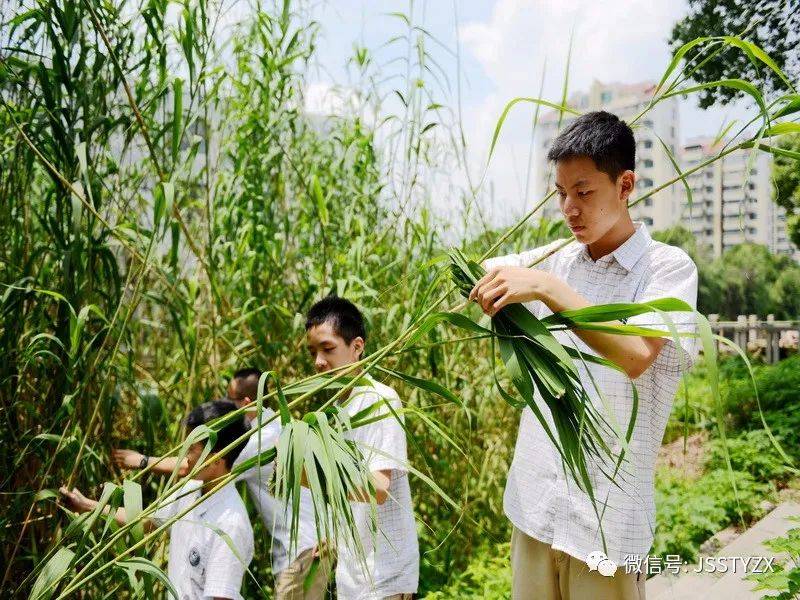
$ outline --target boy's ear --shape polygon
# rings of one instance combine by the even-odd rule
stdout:
[[[636,176],[634,172],[630,170],[625,170],[619,177],[620,188],[621,194],[621,198],[627,201],[630,195],[634,190],[635,186]]]
[[[358,336],[350,343],[360,359],[363,354],[365,343],[363,337]]]

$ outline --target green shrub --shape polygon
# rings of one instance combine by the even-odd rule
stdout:
[[[688,560],[695,560],[700,544],[724,526],[726,519],[726,512],[713,495],[706,493],[696,493],[699,486],[672,470],[664,469],[658,472],[656,480],[656,498],[657,512],[655,537],[652,551],[653,555],[677,554]]]
[[[728,452],[733,470],[749,473],[755,481],[764,483],[773,481],[781,483],[787,480],[792,472],[787,466],[770,439],[766,431],[761,429],[746,432],[736,437],[728,438]],[[725,470],[727,467],[723,451],[723,445],[721,439],[716,439],[711,442],[706,467],[710,470]],[[781,438],[777,437],[778,442],[782,443]]]
[[[776,411],[793,411],[800,408],[800,355],[794,355],[773,365],[757,365],[753,369],[762,409],[765,413]],[[746,372],[738,369],[727,387],[726,402],[728,410],[743,424],[760,423],[752,382]]]
[[[427,600],[449,600],[455,598],[461,599],[504,600],[511,597],[510,543],[506,542],[495,545],[485,545],[475,550],[472,558],[463,572],[454,575],[447,586],[439,590],[431,592],[423,597]]]
[[[715,469],[694,480],[688,479],[673,470],[663,469],[657,473],[656,484],[657,523],[652,555],[678,554],[688,561],[696,560],[700,545],[711,536],[728,525],[743,520],[747,524],[761,515],[760,502],[772,492],[773,486],[755,480],[749,472],[732,471],[736,486],[735,492],[731,480],[731,472],[726,469]]]
[[[778,600],[791,600],[800,596],[800,527],[789,530],[785,535],[766,541],[765,545],[774,552],[788,555],[790,560],[786,565],[775,565],[775,570],[762,573],[754,573],[746,578],[759,583],[753,591],[766,591],[779,592],[778,595],[763,596],[766,598],[774,598]],[[791,520],[800,522],[796,517]]]

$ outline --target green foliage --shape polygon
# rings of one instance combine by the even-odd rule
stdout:
[[[653,233],[653,238],[663,242],[680,247],[688,253],[698,267],[698,310],[704,314],[718,314],[724,319],[734,319],[741,314],[756,314],[762,317],[772,313],[779,319],[796,319],[800,313],[800,265],[787,256],[773,254],[764,246],[751,243],[740,244],[729,249],[718,259],[712,259],[710,248],[703,246],[698,247],[695,238],[685,227],[680,225]]]
[[[800,247],[800,171],[797,167],[796,161],[786,155],[776,155],[774,160],[773,173],[773,180],[775,187],[776,203],[785,209],[787,217],[786,223],[788,234],[793,243]],[[778,147],[789,151],[800,152],[800,134],[789,134],[781,137],[778,142]],[[795,315],[800,314],[800,307],[795,306]],[[797,275],[793,280],[797,283]]]
[[[701,36],[737,35],[753,42],[764,50],[774,62],[794,80],[799,76],[797,42],[800,32],[800,3],[796,0],[689,0],[689,15],[675,24],[669,41],[674,51]],[[716,55],[702,54],[702,47],[686,55],[687,63],[698,66],[692,78],[696,81],[712,81],[733,78],[740,78],[760,82],[768,91],[785,90],[785,83],[780,76],[746,54],[737,52],[732,48],[721,47]],[[708,88],[699,95],[699,105],[705,109],[718,102],[723,104],[740,97],[742,93],[732,88]]]
[[[774,446],[765,429],[744,432],[740,436],[727,439],[728,453],[732,468],[736,471],[749,473],[756,482],[782,482],[788,479],[792,473]],[[727,468],[721,440],[715,439],[710,443],[709,454],[706,464],[706,469],[723,471]],[[783,440],[777,439],[784,446]]]
[[[137,522],[119,528],[99,512],[75,519],[55,504],[53,488],[74,483],[113,509],[124,503],[144,517],[175,484],[146,478],[132,486],[109,468],[109,448],[128,442],[150,454],[182,452],[180,418],[192,405],[222,393],[223,377],[241,365],[256,365],[290,382],[312,369],[302,345],[302,313],[309,303],[332,290],[364,305],[369,323],[369,357],[381,362],[380,376],[413,373],[396,384],[406,408],[410,459],[415,468],[415,512],[421,518],[422,594],[468,572],[459,589],[481,587],[480,595],[507,591],[506,549],[498,550],[486,571],[471,556],[492,553],[484,540],[507,539],[509,524],[501,515],[501,495],[519,413],[490,393],[494,382],[491,344],[461,340],[448,328],[431,329],[411,348],[390,352],[426,313],[455,296],[444,293],[437,261],[445,251],[427,207],[426,171],[466,163],[462,136],[434,136],[452,123],[438,96],[447,94],[439,66],[426,51],[431,36],[410,17],[394,14],[403,30],[385,45],[398,53],[405,77],[379,72],[364,49],[356,49],[357,108],[339,117],[325,118],[303,112],[304,76],[315,55],[317,26],[289,1],[267,8],[258,3],[227,36],[217,29],[223,9],[204,0],[177,7],[161,0],[138,4],[125,0],[77,3],[58,0],[16,1],[4,22],[0,115],[0,390],[4,509],[0,518],[4,594],[118,595],[163,596],[163,527],[145,534]],[[517,226],[501,238],[505,248],[536,246],[566,235],[562,225],[543,222],[534,227]],[[285,442],[300,439],[319,402],[306,388],[282,409],[294,412]],[[255,597],[270,575],[267,560],[254,561],[243,595]],[[397,115],[385,107],[377,82],[401,80]],[[664,93],[680,94],[681,73],[673,63],[664,77]],[[749,91],[763,108],[761,94],[749,83],[735,80],[724,85]],[[317,500],[344,491],[321,478]],[[463,246],[485,252],[496,231]],[[457,193],[469,207],[478,191],[472,184]],[[327,465],[339,464],[318,445],[316,456]],[[338,441],[335,432],[304,435]],[[261,557],[269,555],[260,536]]]
[[[754,573],[747,578],[758,583],[753,591],[761,591],[778,592],[777,595],[770,594],[762,598],[773,598],[779,600],[791,600],[797,598],[800,593],[800,527],[790,529],[785,535],[765,541],[765,545],[776,554],[785,554],[788,558],[785,563],[776,565],[775,570],[762,573]],[[794,516],[793,521],[800,521]]]
[[[655,538],[651,553],[655,555],[678,554],[689,560],[693,559],[696,555],[700,544],[724,526],[726,519],[725,509],[720,505],[709,489],[700,491],[694,482],[688,481],[680,474],[661,469],[656,475],[656,504],[657,508]]]
[[[448,585],[424,596],[425,600],[448,600],[454,598],[479,600],[504,600],[510,597],[511,591],[510,544],[506,542],[494,545],[485,544],[475,549],[472,558],[464,570],[456,573]]]
[[[794,457],[800,457],[800,373],[800,355],[794,355],[776,364],[756,366],[754,372],[759,394],[759,398],[765,419],[773,432],[784,440],[783,447]],[[757,411],[756,399],[752,389],[752,385],[746,376],[731,379],[726,396],[726,404],[736,426],[752,429],[762,426]]]
[[[682,474],[665,469],[660,470],[656,477],[657,524],[654,543],[651,552],[655,555],[677,554],[689,561],[695,561],[700,544],[725,526],[743,522],[748,524],[763,514],[759,505],[772,489],[769,484],[756,481],[750,473],[722,468],[710,471],[693,481],[685,478]],[[733,480],[737,488],[734,493]]]

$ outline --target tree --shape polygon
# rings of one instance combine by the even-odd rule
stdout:
[[[696,264],[698,271],[698,291],[697,308],[702,314],[719,313],[720,309],[719,300],[722,292],[716,271],[712,268],[713,260],[710,246],[703,244],[698,245],[696,237],[682,225],[677,225],[664,230],[653,232],[652,237],[656,240],[683,249]]]
[[[740,244],[726,251],[720,258],[712,259],[711,250],[707,245],[698,245],[692,233],[680,224],[670,228],[652,233],[652,239],[681,248],[692,258],[698,269],[698,294],[697,309],[703,314],[718,314],[724,319],[734,319],[741,314],[756,314],[763,318],[772,312],[779,319],[797,319],[800,315],[800,266],[788,257],[771,253],[766,246],[750,243]]]
[[[743,37],[761,47],[786,74],[790,80],[796,80],[800,74],[800,52],[797,45],[800,40],[800,0],[689,0],[689,14],[674,26],[669,42],[673,51],[696,38],[706,36],[735,35]],[[700,66],[693,75],[693,80],[705,82],[723,79],[743,79],[761,83],[767,94],[786,87],[776,74],[758,61],[752,61],[743,51],[729,47]],[[716,87],[701,91],[699,98],[700,108],[707,108],[716,103],[724,104],[743,95],[732,87]],[[691,51],[686,58],[697,57],[696,53]]]
[[[776,190],[776,203],[785,208],[787,216],[787,234],[795,245],[800,246],[800,170],[795,159],[780,155],[774,157],[773,178]],[[800,152],[800,134],[782,136],[777,145],[781,148],[795,152]]]

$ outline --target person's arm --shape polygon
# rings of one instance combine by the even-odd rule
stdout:
[[[391,483],[392,469],[385,469],[370,472],[370,478],[374,488],[374,497],[378,505],[383,504],[388,498],[388,491]],[[368,489],[360,488],[350,493],[349,500],[357,502],[369,502],[371,493]],[[301,476],[301,486],[310,488],[307,478],[304,466]]]
[[[189,472],[188,461],[184,458],[180,463],[178,458],[173,456],[157,457],[147,457],[135,451],[127,449],[112,449],[112,461],[118,468],[125,469],[137,469],[149,467],[154,473],[170,475],[177,469],[178,476],[183,477]]]
[[[95,510],[99,503],[95,500],[86,497],[76,488],[69,490],[66,486],[62,486],[59,490],[66,504],[74,511],[80,513],[86,513]],[[119,507],[114,511],[113,516],[118,525],[122,526],[127,523],[127,515],[124,507]],[[143,527],[148,531],[152,529],[152,522],[148,519],[143,520]],[[103,514],[108,515],[112,511],[107,504],[102,510]]]
[[[388,491],[391,483],[392,469],[384,469],[370,472],[370,478],[374,488],[374,497],[377,504],[380,505],[384,504],[388,498]],[[351,495],[350,499],[357,502],[369,502],[370,492],[362,488],[356,491]]]
[[[469,300],[476,300],[487,315],[494,316],[502,307],[515,303],[522,303],[540,300],[554,312],[584,308],[592,305],[588,300],[559,278],[546,271],[515,266],[493,267],[476,285],[469,296]],[[574,330],[578,337],[602,356],[621,366],[629,377],[636,378],[645,372],[656,359],[665,342],[665,338],[619,335],[596,331]],[[619,320],[607,324],[620,325]]]

